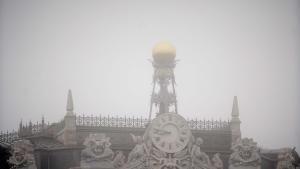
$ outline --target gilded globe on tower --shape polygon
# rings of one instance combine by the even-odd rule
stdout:
[[[176,56],[176,50],[174,46],[170,43],[166,41],[162,41],[164,42],[159,42],[159,43],[155,45],[152,51],[152,55],[155,62],[158,63],[166,63],[173,62]]]

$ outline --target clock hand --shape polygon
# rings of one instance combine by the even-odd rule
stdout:
[[[157,134],[162,135],[171,134],[171,132],[169,131],[164,130],[160,129],[155,129]]]
[[[166,134],[171,134],[171,132],[169,131],[163,130],[163,134],[165,135]]]

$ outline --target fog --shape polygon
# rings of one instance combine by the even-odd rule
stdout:
[[[1,1],[0,8],[0,130],[12,130],[17,128],[21,118],[24,122],[39,121],[43,115],[48,122],[56,122],[62,119],[66,113],[67,91],[72,90],[75,110],[76,114],[97,115],[139,116],[148,117],[149,110],[153,68],[150,62],[152,48],[158,41],[168,40],[176,47],[178,63],[175,69],[176,85],[179,113],[186,118],[230,120],[233,97],[238,96],[240,113],[242,137],[252,137],[263,148],[296,147],[299,153],[300,147],[300,87],[300,2],[296,0],[271,0],[181,1],[102,1]]]

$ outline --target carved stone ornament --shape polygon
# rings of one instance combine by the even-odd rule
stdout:
[[[214,154],[214,155],[211,160],[212,162],[212,169],[223,169],[223,162],[220,157],[220,155],[221,154],[218,153]]]
[[[215,154],[213,158],[213,164],[211,164],[210,158],[205,152],[201,151],[200,147],[203,142],[202,138],[198,137],[195,141],[188,126],[183,118],[177,114],[171,113],[165,113],[160,115],[155,119],[154,119],[150,125],[146,130],[144,136],[135,136],[131,134],[133,140],[136,144],[135,146],[129,154],[127,163],[121,169],[223,169],[223,163],[219,156],[219,154]]]
[[[243,139],[236,140],[238,141],[232,146],[232,150],[233,152],[230,157],[229,162],[229,169],[238,169],[243,168],[252,169],[260,169],[261,167],[261,158],[259,154],[259,150],[257,146],[257,143],[252,140],[254,139],[244,138]]]
[[[212,167],[210,160],[207,154],[206,153],[201,151],[200,147],[203,142],[202,138],[198,137],[195,142],[191,150],[192,166],[193,169],[211,169]]]
[[[290,149],[285,149],[285,150],[278,154],[278,160],[276,169],[295,169],[295,165],[294,167],[293,163],[295,160],[292,154],[292,150]]]
[[[190,169],[191,165],[190,163],[191,159],[187,148],[176,153],[171,153],[173,154],[166,153],[154,147],[152,150],[149,160],[149,164],[150,168],[157,169]]]
[[[107,135],[100,133],[102,134],[91,134],[85,139],[84,143],[83,143],[86,148],[82,150],[81,157],[81,168],[88,169],[112,169],[114,168],[113,163],[113,158],[114,154],[110,147],[111,143],[110,142],[110,138],[105,136]]]
[[[8,161],[10,163],[14,166],[11,167],[11,169],[36,169],[36,166],[33,151],[34,151],[33,146],[30,142],[29,140],[20,140],[13,143],[11,149],[11,156]]]
[[[127,163],[123,166],[123,169],[147,169],[147,149],[148,149],[144,142],[143,137],[141,136],[136,136],[132,134],[131,135],[133,140],[136,144],[135,146],[129,154]]]
[[[113,165],[116,169],[120,169],[124,166],[125,162],[125,158],[126,158],[123,152],[124,151],[117,151],[113,161]]]

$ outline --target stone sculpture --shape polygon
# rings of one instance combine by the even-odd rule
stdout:
[[[146,169],[147,157],[147,148],[145,144],[142,136],[136,136],[132,134],[131,135],[134,143],[136,143],[135,147],[134,147],[130,153],[129,152],[128,159],[126,165],[124,165],[123,169]]]
[[[125,163],[125,156],[122,151],[117,151],[115,157],[113,161],[113,164],[116,169],[118,169],[122,168]]]
[[[278,160],[276,169],[295,169],[295,166],[293,164],[294,160],[295,160],[292,154],[292,149],[287,148],[285,149],[279,153],[277,158]]]
[[[112,150],[110,148],[111,143],[109,142],[110,138],[105,136],[107,135],[100,133],[102,134],[90,134],[85,140],[83,144],[87,147],[83,151],[82,149],[81,158],[81,168],[88,169],[113,169],[113,158],[114,154]]]
[[[214,154],[214,155],[211,160],[212,162],[212,169],[223,169],[223,163],[220,157],[220,155],[221,154],[218,153]]]
[[[13,143],[11,149],[11,156],[8,161],[8,162],[12,164],[12,165],[11,169],[36,169],[35,158],[34,160],[33,150],[33,146],[29,140],[20,140]]]
[[[136,145],[133,150],[129,153],[128,158],[128,162],[140,161],[144,159],[145,155],[146,154],[144,145],[142,136],[136,136],[132,134],[131,135],[133,139],[134,143],[136,143]]]
[[[237,141],[232,147],[233,152],[230,157],[229,162],[229,169],[260,169],[261,167],[261,158],[259,154],[259,150],[257,146],[257,143],[255,142],[251,139],[248,138],[238,139]]]
[[[210,169],[211,167],[211,163],[209,158],[207,154],[206,153],[201,151],[200,147],[203,142],[202,138],[198,137],[195,142],[191,150],[192,166],[193,169]]]

